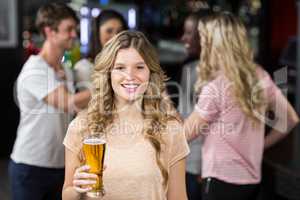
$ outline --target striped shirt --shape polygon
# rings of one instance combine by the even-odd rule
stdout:
[[[252,120],[244,114],[235,98],[232,89],[232,84],[224,75],[220,75],[203,87],[194,110],[204,119],[209,123],[204,133],[204,138],[202,150],[202,178],[213,177],[226,182],[236,184],[255,184],[260,182],[261,178],[261,166],[264,144],[264,123],[258,123],[254,125]],[[258,76],[264,89],[264,94],[267,98],[267,104],[273,101],[285,102],[285,98],[278,87],[274,83],[268,74],[259,67]]]

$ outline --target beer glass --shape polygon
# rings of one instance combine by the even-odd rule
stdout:
[[[105,151],[106,147],[106,142],[104,138],[99,135],[90,135],[86,137],[85,136],[83,143],[83,151],[85,156],[86,164],[90,166],[90,168],[89,173],[93,173],[97,175],[97,177],[96,184],[92,184],[92,190],[88,192],[87,191],[87,196],[92,197],[100,197],[104,195],[104,190],[102,177],[103,173]]]

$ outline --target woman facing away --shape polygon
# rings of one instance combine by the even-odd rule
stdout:
[[[164,95],[165,89],[165,76],[159,64],[158,57],[153,47],[141,32],[133,31],[123,31],[117,35],[105,45],[102,51],[97,57],[93,77],[94,90],[92,94],[92,99],[87,110],[79,114],[75,120],[71,123],[64,141],[66,156],[65,180],[63,192],[63,199],[67,200],[72,199],[89,198],[84,194],[90,190],[88,186],[92,184],[91,179],[95,179],[95,175],[88,172],[88,166],[83,166],[82,143],[84,137],[89,134],[101,134],[106,138],[107,146],[104,164],[107,166],[103,174],[103,181],[106,194],[102,199],[113,200],[186,200],[185,179],[185,159],[189,151],[182,125],[169,99]]]
[[[102,10],[100,14],[95,18],[93,19],[92,24],[92,32],[90,40],[89,51],[87,57],[80,60],[76,63],[74,67],[75,73],[76,85],[79,90],[86,89],[84,88],[88,87],[91,81],[91,75],[93,68],[94,64],[94,60],[96,56],[101,50],[105,43],[109,41],[113,36],[124,30],[128,29],[126,21],[122,15],[116,11],[111,9]]]
[[[198,101],[192,113],[185,122],[185,132],[189,141],[201,135],[203,140],[202,153],[202,177],[204,181],[202,198],[206,200],[232,199],[237,200],[255,199],[261,179],[261,166],[263,151],[281,139],[300,121],[294,110],[280,90],[271,79],[269,75],[253,61],[253,54],[248,44],[246,30],[241,21],[229,13],[215,13],[200,20],[198,27],[200,36],[201,52],[200,63],[198,67],[198,80],[196,84],[196,91],[198,91]],[[265,136],[264,124],[270,121],[264,116],[269,109],[275,113],[276,119],[272,126],[272,130]]]

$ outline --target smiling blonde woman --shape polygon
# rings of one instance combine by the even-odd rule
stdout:
[[[103,181],[106,193],[102,199],[109,200],[186,200],[185,181],[185,158],[189,152],[182,126],[170,101],[165,94],[165,76],[159,64],[158,57],[153,47],[141,32],[133,31],[124,31],[117,35],[105,45],[101,53],[97,56],[93,79],[94,91],[87,111],[83,112],[71,123],[64,142],[66,149],[66,174],[63,195],[63,199],[76,199],[81,196],[88,199],[85,193],[91,190],[91,180],[95,179],[95,174],[88,173],[88,168],[82,165],[84,159],[81,154],[82,148],[82,141],[85,136],[91,134],[102,134],[108,143],[104,162],[106,166],[103,176]]]

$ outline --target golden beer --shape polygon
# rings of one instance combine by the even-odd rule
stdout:
[[[84,139],[83,144],[83,151],[85,156],[86,164],[90,166],[90,168],[89,173],[93,173],[97,175],[98,176],[96,184],[92,185],[92,190],[88,192],[87,193],[88,196],[92,197],[96,197],[103,196],[104,194],[103,182],[102,178],[103,172],[104,159],[106,146],[106,141],[102,139],[97,135],[92,135]]]

